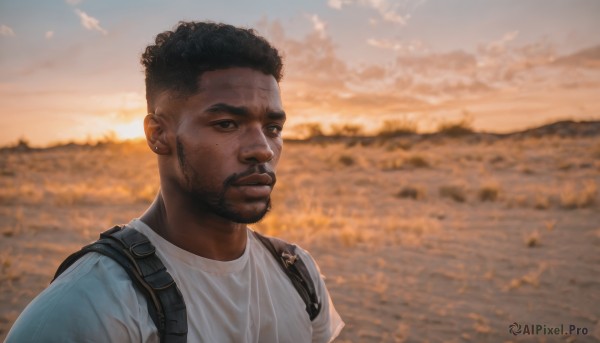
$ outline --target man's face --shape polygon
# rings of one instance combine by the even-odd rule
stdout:
[[[170,135],[172,146],[176,146],[169,170],[173,171],[168,177],[175,190],[183,193],[185,200],[190,202],[195,210],[209,212],[234,222],[243,223],[253,223],[259,221],[270,209],[270,195],[275,182],[275,171],[282,149],[281,131],[286,118],[282,106],[279,87],[274,77],[248,68],[231,68],[222,70],[206,72],[200,78],[199,91],[189,98],[181,99],[170,97],[168,92],[161,94],[156,101],[156,113],[165,113],[175,118]]]

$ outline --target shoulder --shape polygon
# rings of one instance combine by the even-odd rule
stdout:
[[[287,252],[295,254],[306,266],[313,282],[316,282],[323,277],[315,260],[308,251],[296,244],[288,242],[282,239],[275,237],[263,235],[254,231],[251,231],[253,238],[257,240],[257,244],[263,250],[271,250],[266,245],[270,245],[275,252],[270,251],[270,255],[275,254],[279,255],[283,252]],[[280,257],[271,256],[271,259]]]
[[[322,274],[320,269],[317,263],[311,254],[306,250],[295,244],[288,243],[280,239],[271,237],[267,237],[271,242],[280,247],[293,247],[294,251],[298,258],[302,260],[314,284],[315,288],[316,294],[321,304],[321,308],[318,315],[311,321],[312,331],[312,342],[329,342],[336,338],[344,326],[344,323],[335,308],[328,291],[325,282],[325,278]],[[260,240],[260,235],[256,237]]]
[[[311,276],[315,283],[316,290],[321,303],[321,309],[316,318],[312,321],[313,333],[313,342],[332,342],[340,333],[345,324],[334,306],[325,282],[325,277],[322,273],[316,261],[308,251],[298,246],[295,251],[305,264]]]
[[[76,262],[30,303],[16,321],[7,338],[7,342],[34,341],[42,340],[49,342],[74,342],[78,341],[95,342],[126,341],[148,341],[156,330],[147,311],[145,298],[134,287],[127,273],[115,262],[109,258],[96,253],[88,253]]]
[[[296,253],[300,259],[304,262],[313,280],[318,281],[316,280],[325,279],[316,261],[312,255],[305,249],[298,245],[294,244],[296,248]]]

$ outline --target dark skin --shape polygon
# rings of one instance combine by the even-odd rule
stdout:
[[[248,68],[230,68],[203,73],[199,79],[199,91],[188,97],[181,97],[168,90],[158,94],[148,106],[150,114],[145,118],[144,125],[147,143],[151,150],[157,154],[161,188],[154,202],[140,218],[162,237],[173,244],[194,254],[210,259],[224,261],[233,260],[241,256],[245,250],[247,239],[247,223],[257,222],[269,209],[271,192],[275,182],[275,171],[282,149],[281,131],[285,120],[278,83],[273,76]]]

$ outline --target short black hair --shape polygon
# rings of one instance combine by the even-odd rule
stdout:
[[[166,31],[156,35],[155,44],[147,46],[141,58],[141,62],[145,69],[146,98],[149,104],[158,92],[166,90],[171,90],[182,96],[191,95],[197,91],[199,78],[204,72],[235,67],[248,67],[262,72],[267,75],[273,75],[278,83],[282,79],[282,59],[278,51],[252,29],[239,28],[228,24],[208,22],[186,22],[182,21],[171,31]]]

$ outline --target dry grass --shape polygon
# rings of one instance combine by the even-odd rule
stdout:
[[[443,134],[453,137],[457,137],[466,135],[474,132],[472,124],[472,119],[467,116],[463,116],[461,119],[454,121],[447,121],[443,122],[438,125],[437,132]]]
[[[358,124],[342,124],[340,125],[336,124],[332,124],[330,130],[331,136],[345,137],[349,137],[356,136],[360,135],[364,133],[364,127]]]
[[[402,170],[404,167],[404,159],[398,158],[391,158],[391,159],[381,162],[380,165],[381,170],[386,171]]]
[[[406,159],[405,163],[410,166],[416,168],[427,168],[431,166],[427,159],[423,156],[419,155],[411,155]]]
[[[485,183],[481,186],[478,192],[478,196],[479,200],[484,202],[486,201],[490,201],[492,202],[497,200],[499,196],[500,192],[500,186],[497,182],[493,181]]]
[[[400,158],[391,158],[380,163],[381,167],[380,168],[385,171],[403,170],[407,169],[426,168],[430,168],[431,164],[428,159],[424,156],[417,154],[413,154],[408,156]]]
[[[312,252],[319,262],[336,305],[347,324],[339,342],[407,340],[420,341],[427,329],[433,342],[466,334],[470,341],[500,341],[506,338],[506,318],[538,318],[552,323],[562,320],[547,299],[558,299],[566,289],[571,294],[593,294],[597,269],[595,250],[600,246],[598,196],[600,169],[591,146],[598,146],[598,138],[525,139],[472,143],[457,139],[418,141],[404,136],[368,145],[336,143],[287,144],[278,171],[278,183],[273,196],[273,211],[253,228],[298,243]],[[61,149],[15,153],[0,152],[0,296],[3,306],[0,321],[0,341],[17,314],[32,296],[46,286],[52,272],[60,260],[110,226],[140,215],[157,191],[156,163],[145,146],[106,145],[101,147]],[[587,317],[600,318],[600,312],[582,297],[570,297],[561,304],[588,326]],[[559,160],[571,160],[572,167],[561,171],[557,168]],[[523,308],[524,297],[537,305],[531,310]],[[568,284],[563,281],[576,277],[578,284]]]
[[[402,150],[407,151],[411,149],[413,145],[413,143],[407,140],[397,139],[395,139],[386,144],[386,150],[389,151]]]
[[[422,200],[426,198],[426,190],[424,186],[407,185],[402,188],[396,195],[396,197],[401,198],[408,198],[416,200]]]
[[[540,210],[545,210],[550,208],[550,199],[547,195],[539,194],[535,194],[534,208]]]
[[[384,121],[377,134],[382,137],[391,137],[403,135],[413,134],[417,133],[418,129],[418,124],[414,120],[406,119],[388,120]]]
[[[516,194],[507,199],[506,205],[507,204],[508,209],[519,208],[524,208],[528,207],[528,196],[524,194]]]
[[[340,163],[345,166],[351,166],[355,164],[356,163],[354,157],[347,155],[343,154],[345,155],[341,155],[338,160],[339,160]]]
[[[439,194],[441,197],[448,198],[460,203],[466,202],[467,198],[466,190],[464,185],[460,184],[454,184],[450,185],[443,185],[439,187]]]
[[[526,247],[535,247],[540,245],[540,234],[537,230],[532,232],[524,239]]]
[[[596,182],[592,180],[588,180],[582,185],[584,186],[578,188],[577,186],[571,183],[567,184],[561,191],[560,196],[560,206],[563,208],[568,209],[585,208],[593,206],[596,202],[597,197],[598,193]]]
[[[316,137],[320,137],[324,136],[324,131],[320,123],[303,123],[293,128],[294,131],[297,132],[300,139],[310,139]]]
[[[597,143],[592,149],[592,157],[596,159],[600,160],[600,143]]]
[[[508,285],[506,289],[509,290],[515,290],[527,285],[537,288],[540,286],[540,280],[547,268],[547,264],[543,262],[538,265],[536,269],[530,271],[524,275],[520,277],[512,279]]]

